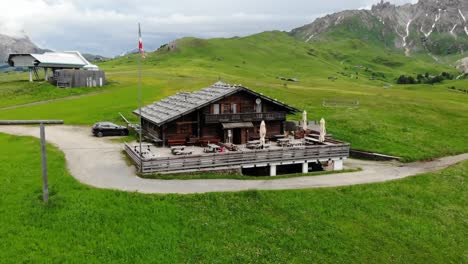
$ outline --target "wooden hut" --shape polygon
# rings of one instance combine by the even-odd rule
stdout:
[[[154,141],[170,145],[182,145],[193,144],[204,145],[208,143],[227,142],[244,145],[247,141],[259,138],[260,123],[265,120],[267,128],[267,139],[284,133],[284,124],[287,114],[299,112],[299,110],[240,85],[231,85],[219,82],[211,86],[195,92],[182,92],[141,108],[142,126],[144,136]],[[139,115],[139,108],[132,113]]]
[[[56,70],[53,77],[49,79],[49,82],[58,87],[64,88],[81,87],[101,87],[105,84],[106,80],[104,71],[98,71],[67,69],[61,70]]]

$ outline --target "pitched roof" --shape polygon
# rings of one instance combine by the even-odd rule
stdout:
[[[299,112],[299,110],[276,100],[272,99],[240,85],[232,85],[221,82],[217,82],[211,86],[195,92],[181,92],[141,108],[141,117],[148,120],[159,126],[174,120],[204,107],[223,98],[231,95],[240,91],[245,91],[255,95],[265,100],[283,107],[287,109],[290,112]],[[139,109],[135,109],[133,113],[139,116]]]
[[[13,66],[11,61],[13,57],[18,56],[32,56],[38,62],[37,66],[42,67],[55,67],[62,68],[60,67],[83,68],[96,68],[97,66],[92,64],[83,57],[80,52],[76,51],[68,51],[64,52],[46,52],[42,54],[10,54],[8,60],[10,65]]]

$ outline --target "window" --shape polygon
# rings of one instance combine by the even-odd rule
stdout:
[[[238,112],[237,109],[237,104],[232,104],[232,113],[236,114]]]
[[[257,113],[262,113],[262,104],[260,103],[258,104],[256,104],[255,107]]]
[[[220,105],[218,104],[213,104],[213,108],[212,113],[215,114],[220,114]]]
[[[231,104],[223,104],[223,113],[231,113]]]
[[[177,132],[178,134],[187,135],[191,133],[192,132],[191,129],[191,125],[189,124],[181,124],[177,126]]]

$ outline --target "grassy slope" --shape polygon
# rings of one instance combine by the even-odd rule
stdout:
[[[50,174],[51,202],[47,207],[40,202],[41,195],[39,144],[37,139],[0,135],[0,206],[0,258],[5,262],[94,262],[143,263],[151,262],[166,263],[201,263],[252,262],[267,263],[352,262],[459,263],[466,262],[467,197],[468,163],[460,164],[442,172],[425,175],[390,183],[328,189],[266,192],[260,191],[179,196],[175,195],[146,195],[94,189],[79,184],[68,174],[62,153],[52,146],[48,147]]]
[[[182,90],[196,90],[211,84],[220,79],[233,83],[241,83],[272,97],[308,111],[311,119],[327,118],[328,130],[338,138],[351,142],[355,148],[367,149],[402,156],[407,160],[422,159],[468,151],[467,139],[465,131],[468,127],[468,105],[465,95],[448,91],[446,86],[467,87],[468,80],[448,82],[438,85],[395,86],[391,89],[383,89],[384,85],[392,84],[397,75],[430,72],[453,71],[449,67],[431,62],[425,55],[407,59],[400,53],[386,49],[372,42],[366,43],[359,40],[336,39],[331,42],[302,43],[282,32],[268,32],[244,38],[202,40],[190,38],[179,40],[177,51],[150,53],[143,66],[143,81],[144,103],[149,103]],[[0,118],[52,118],[65,119],[66,123],[87,124],[102,120],[119,121],[118,111],[132,118],[131,111],[137,107],[137,77],[136,56],[129,56],[100,64],[110,79],[116,82],[107,92],[82,98],[5,111],[0,111]],[[322,99],[340,99],[359,100],[361,106],[356,109],[322,108]],[[285,83],[275,78],[279,76],[301,78],[301,83]],[[14,102],[14,97],[3,98],[3,104]],[[369,81],[372,73],[376,74],[381,80]],[[328,80],[329,75],[339,79],[334,82]],[[357,65],[365,67],[364,69],[355,69]]]
[[[22,73],[14,72],[7,74],[0,74],[0,99],[0,108],[5,107],[31,103],[46,100],[56,99],[98,92],[105,90],[107,88],[88,88],[66,89],[58,89],[54,86],[44,81],[36,81],[33,83],[28,83],[28,74]]]

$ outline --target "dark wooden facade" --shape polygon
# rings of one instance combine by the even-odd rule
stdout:
[[[185,145],[195,144],[204,145],[208,143],[226,142],[230,141],[235,144],[245,144],[247,141],[259,138],[260,123],[264,119],[267,129],[267,138],[273,138],[274,135],[283,134],[287,114],[292,110],[282,105],[260,97],[255,94],[245,90],[241,90],[233,94],[217,100],[202,108],[182,116],[174,120],[158,126],[149,120],[142,118],[142,125],[144,133],[154,138],[159,138],[163,144],[172,145]]]

